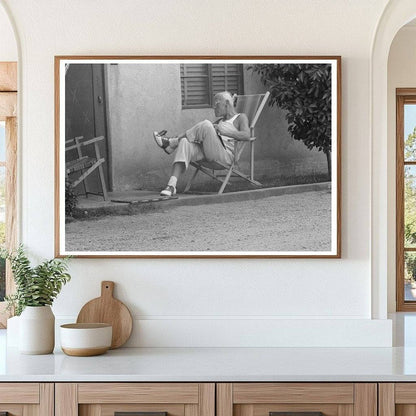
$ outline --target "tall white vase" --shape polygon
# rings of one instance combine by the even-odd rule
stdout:
[[[48,354],[53,352],[54,346],[54,340],[55,318],[50,306],[27,306],[25,308],[20,316],[19,323],[19,351],[23,354]]]

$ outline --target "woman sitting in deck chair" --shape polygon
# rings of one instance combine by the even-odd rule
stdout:
[[[159,147],[169,154],[176,150],[172,167],[171,176],[165,189],[161,191],[160,195],[170,197],[176,193],[176,186],[179,176],[185,172],[191,162],[199,161],[204,159],[211,162],[218,162],[224,165],[232,165],[234,156],[234,140],[249,140],[250,136],[250,130],[247,116],[243,113],[236,113],[234,106],[234,97],[228,92],[222,92],[215,95],[214,100],[215,117],[221,117],[217,121],[213,122],[205,120],[197,124],[182,134],[176,137],[168,137],[164,136],[165,132],[153,132],[154,139]]]

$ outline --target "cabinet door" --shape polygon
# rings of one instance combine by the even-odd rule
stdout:
[[[142,416],[215,416],[215,383],[79,383],[75,384],[63,383],[55,385],[55,416],[122,416],[126,414]]]
[[[416,416],[416,383],[379,383],[379,416]]]
[[[217,387],[217,416],[377,416],[377,385],[373,383],[219,383]]]
[[[54,412],[54,385],[50,383],[0,383],[0,415],[15,416],[53,416]]]

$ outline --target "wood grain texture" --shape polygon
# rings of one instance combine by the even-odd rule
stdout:
[[[55,57],[54,64],[54,71],[55,75],[54,90],[55,116],[54,132],[55,136],[55,155],[54,153],[55,169],[54,198],[55,202],[55,219],[54,226],[55,242],[54,246],[55,252],[55,257],[64,257],[61,252],[60,241],[60,169],[60,114],[60,67],[59,65],[60,61],[58,57]],[[65,249],[63,246],[62,251]]]
[[[409,96],[411,99],[415,94],[415,88],[396,88],[396,96]]]
[[[39,405],[23,405],[23,416],[43,416],[40,412]]]
[[[39,404],[40,398],[39,387],[39,383],[0,383],[0,403],[10,403],[33,404]]]
[[[216,406],[217,412],[217,416],[233,416],[233,383],[218,383],[216,386],[216,391],[217,401]]]
[[[310,404],[303,403],[291,404],[282,404],[267,404],[245,405],[238,405],[242,408],[241,412],[243,416],[260,416],[269,415],[269,412],[322,412],[326,416],[338,416],[339,408],[343,408],[348,406],[352,407],[353,405],[324,404],[320,403]],[[344,415],[347,416],[354,416],[352,415]]]
[[[395,387],[394,383],[379,383],[378,387],[379,393],[378,391],[379,416],[395,416]]]
[[[354,416],[377,416],[378,403],[377,398],[377,383],[354,383]]]
[[[199,405],[195,404],[188,404],[184,405],[184,416],[199,416]],[[170,413],[169,411],[169,416],[171,416]]]
[[[5,121],[7,117],[15,117],[17,114],[17,93],[13,92],[0,92],[0,121]]]
[[[114,416],[115,412],[162,412],[166,411],[168,414],[168,416],[182,416],[186,415],[186,411],[183,409],[189,406],[196,407],[198,412],[198,405],[183,405],[161,404],[155,405],[147,404],[106,404],[104,405],[82,405],[89,407],[96,407],[100,409],[100,413],[97,413],[97,415],[104,416]],[[192,414],[188,416],[198,416],[198,413]],[[87,416],[96,416],[92,413]]]
[[[248,404],[265,403],[354,403],[353,383],[243,383],[235,383],[233,386],[233,399],[234,403]]]
[[[5,126],[6,128],[6,150],[5,154],[6,158],[6,180],[5,185],[6,201],[5,203],[7,208],[5,214],[6,238],[5,245],[8,250],[16,249],[17,243],[17,193],[17,120],[15,117],[7,117]],[[6,295],[15,292],[15,285],[9,261],[6,261]],[[6,322],[9,315],[5,310],[5,302],[0,302],[0,327],[6,327]]]
[[[102,416],[102,409],[100,405],[80,405],[78,409],[79,409],[79,416]],[[113,414],[110,416],[114,416],[114,412]]]
[[[24,416],[23,414],[24,410],[23,409],[23,405],[17,404],[4,404],[0,403],[0,412],[8,412],[10,416],[12,415],[15,416]]]
[[[346,405],[347,404],[341,404],[343,405],[338,405],[338,416],[354,416],[354,405],[350,404]],[[324,412],[325,415],[328,413]]]
[[[0,62],[0,92],[17,92],[17,62]]]
[[[395,386],[395,403],[398,404],[416,404],[416,383],[396,383]]]
[[[107,383],[103,384],[95,383],[80,383],[78,386],[78,402],[84,404],[89,404],[100,403],[104,404],[115,403],[168,403],[199,404],[199,387],[197,383]]]
[[[215,416],[215,383],[200,383],[199,386],[199,408],[200,406],[199,412],[200,416]]]
[[[399,95],[396,99],[396,311],[403,311],[405,307],[404,296],[404,97]]]
[[[17,132],[18,126],[16,117],[8,117],[6,120],[6,181],[5,185],[6,199],[6,214],[5,218],[6,230],[6,248],[9,250],[14,250],[17,246],[18,223],[17,214]],[[6,267],[6,292],[7,294],[15,292],[15,285],[10,264],[7,260]]]
[[[416,416],[416,405],[414,404],[402,404],[395,406],[395,416]]]
[[[39,385],[40,399],[39,408],[39,412],[41,416],[54,416],[54,399],[55,401],[54,393],[55,385],[52,383],[42,383]]]
[[[55,383],[55,416],[78,416],[78,393],[77,395],[78,388],[77,384],[71,383]]]
[[[239,407],[239,416],[254,416],[254,407],[256,406],[249,404],[251,405],[238,405]],[[263,413],[262,413],[262,416],[265,414]],[[267,412],[266,414],[268,414]]]
[[[112,325],[112,342],[111,347],[112,349],[120,347],[127,341],[131,334],[133,322],[132,321],[132,317],[127,307],[121,302],[113,297],[114,286],[115,286],[114,282],[108,281],[103,281],[101,284],[101,296],[90,301],[82,307],[77,318],[77,323],[107,323]]]

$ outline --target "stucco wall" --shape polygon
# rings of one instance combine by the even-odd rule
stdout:
[[[224,345],[227,338],[229,345],[290,345],[294,346],[327,345],[388,345],[391,340],[391,327],[384,317],[383,302],[378,303],[380,320],[371,320],[372,286],[384,281],[371,280],[371,137],[370,66],[373,37],[387,1],[299,0],[265,0],[260,2],[245,0],[190,2],[185,0],[133,1],[92,0],[88,1],[40,0],[34,3],[23,0],[0,0],[10,11],[21,40],[19,172],[20,238],[35,257],[52,257],[54,253],[54,82],[53,59],[54,55],[149,55],[184,54],[319,55],[341,55],[343,60],[342,139],[342,259],[211,259],[73,259],[71,263],[72,280],[55,302],[54,310],[59,320],[73,320],[84,303],[99,294],[100,280],[114,280],[117,285],[116,295],[128,305],[135,319],[135,336],[129,345]],[[375,126],[383,121],[375,113]]]
[[[152,132],[167,129],[169,134],[173,135],[181,133],[194,124],[204,119],[215,120],[213,109],[182,109],[179,64],[154,64],[150,63],[132,64],[120,63],[106,66],[108,77],[109,118],[113,183],[114,190],[159,188],[165,185],[171,169],[172,158],[157,148],[153,141]],[[255,170],[257,178],[288,178],[296,176],[302,181],[303,177],[325,175],[327,171],[326,155],[315,150],[309,151],[303,143],[293,139],[288,132],[288,125],[285,119],[285,112],[276,107],[272,108],[266,106],[256,129],[257,140],[255,146]],[[266,91],[257,75],[244,70],[244,90],[248,95]],[[241,170],[249,173],[249,152],[244,152],[240,161]],[[211,181],[206,175],[199,175],[198,181]],[[190,173],[181,180],[183,184]]]

